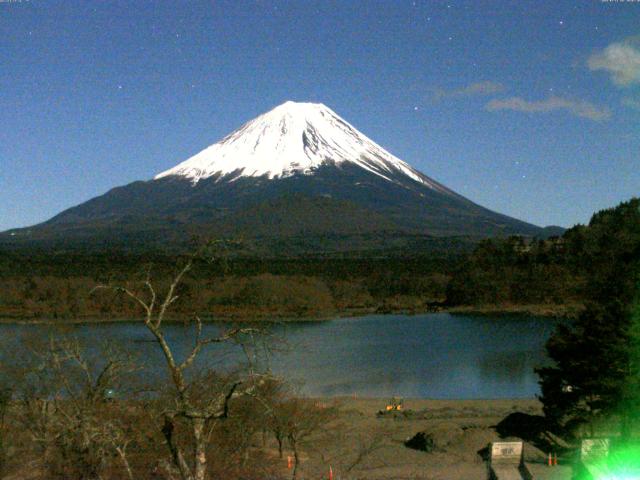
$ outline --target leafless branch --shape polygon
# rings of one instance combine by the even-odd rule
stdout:
[[[169,290],[166,295],[165,299],[161,306],[160,311],[156,319],[155,327],[159,328],[164,318],[167,308],[174,302],[179,298],[174,295],[175,290],[182,280],[185,274],[191,270],[193,263],[193,258],[190,258],[174,279],[170,286]]]

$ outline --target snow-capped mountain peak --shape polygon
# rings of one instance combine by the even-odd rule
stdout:
[[[351,162],[372,173],[397,184],[399,174],[443,193],[453,193],[445,187],[425,176],[375,143],[323,104],[292,102],[288,101],[248,122],[221,140],[174,167],[155,176],[154,180],[174,176],[188,178],[194,184],[203,179],[216,176],[218,181],[233,181],[243,177],[255,177],[282,178],[298,174],[312,175],[316,169],[325,164],[339,165],[345,162]]]
[[[89,244],[116,244],[128,248],[157,248],[168,243],[182,249],[192,234],[206,238],[243,238],[250,242],[248,251],[290,255],[324,252],[361,252],[406,251],[440,236],[487,237],[509,235],[540,235],[540,228],[484,208],[437,183],[386,151],[322,104],[287,102],[249,122],[220,141],[173,168],[157,175],[155,180],[131,182],[62,212],[42,224],[0,235],[0,243],[26,241],[76,244],[84,249]]]

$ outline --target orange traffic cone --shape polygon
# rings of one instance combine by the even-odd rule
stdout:
[[[555,453],[554,452],[553,462],[554,466],[557,466],[558,464],[557,454]]]
[[[550,453],[548,453],[548,466],[552,466],[552,454]]]

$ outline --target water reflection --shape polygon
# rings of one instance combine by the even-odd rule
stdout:
[[[321,396],[356,394],[375,397],[396,395],[427,398],[510,398],[533,397],[538,391],[537,378],[532,369],[545,361],[543,345],[555,326],[553,320],[531,317],[481,317],[441,314],[416,315],[378,315],[313,323],[303,322],[273,326],[274,338],[286,340],[288,351],[275,354],[270,360],[275,373],[304,384],[303,389],[306,394]],[[138,323],[74,326],[71,332],[95,347],[105,339],[134,352],[148,365],[144,375],[148,382],[164,377],[163,359],[150,334]],[[208,352],[200,358],[200,364],[223,369],[231,368],[244,358],[241,350],[225,346]],[[193,343],[192,332],[180,325],[166,325],[168,340],[180,358],[186,355]],[[0,336],[14,343],[25,333],[47,336],[49,329],[43,326],[0,325]],[[204,334],[215,335],[221,327],[207,324]]]
[[[536,365],[532,358],[536,352],[531,352],[520,351],[518,352],[488,352],[481,356],[479,364],[479,373],[482,379],[486,381],[511,381],[524,378],[528,372],[532,370]]]

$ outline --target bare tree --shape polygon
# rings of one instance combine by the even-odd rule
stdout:
[[[344,468],[344,472],[348,474],[350,473],[364,462],[369,457],[384,447],[384,441],[386,437],[386,433],[381,430],[374,430],[370,436],[358,435],[355,443],[355,453],[352,459],[347,462]]]
[[[101,478],[103,472],[112,466],[112,458],[117,453],[129,480],[134,480],[126,453],[126,445],[131,442],[119,403],[109,404],[104,392],[117,388],[121,377],[134,369],[133,363],[127,354],[107,346],[95,356],[89,355],[78,339],[59,335],[51,335],[48,340],[36,343],[27,342],[28,355],[22,355],[21,369],[14,363],[13,375],[20,385],[16,392],[16,418],[31,437],[33,444],[40,447],[41,457],[50,474],[83,479]]]
[[[282,393],[275,398],[269,408],[269,414],[268,427],[273,434],[278,444],[279,455],[282,459],[283,447],[285,439],[293,452],[294,462],[292,474],[293,480],[297,478],[301,461],[300,452],[301,444],[335,417],[336,412],[334,408],[320,405],[308,399],[300,398]]]
[[[77,454],[78,462],[83,466],[88,478],[99,477],[99,472],[106,467],[113,451],[117,454],[129,479],[133,480],[133,473],[126,454],[126,449],[131,440],[126,427],[123,423],[119,405],[110,403],[109,395],[116,387],[121,376],[136,369],[131,358],[125,353],[106,346],[99,356],[100,365],[88,360],[83,348],[77,339],[62,338],[57,340],[51,340],[49,358],[57,383],[63,387],[63,397],[56,403],[58,444],[66,450]]]
[[[6,433],[6,418],[10,403],[12,394],[11,390],[3,385],[0,385],[0,479],[2,476],[6,467],[7,453],[7,447],[5,439]]]
[[[143,324],[152,335],[163,356],[170,380],[172,393],[172,405],[163,410],[161,430],[170,453],[172,462],[178,471],[182,480],[205,480],[207,476],[207,445],[212,423],[227,417],[231,400],[240,396],[254,394],[257,385],[263,377],[253,371],[242,380],[238,379],[218,384],[218,388],[209,390],[204,396],[200,387],[202,379],[189,379],[187,372],[203,349],[213,345],[228,342],[242,343],[246,337],[260,333],[256,328],[232,328],[215,336],[203,337],[203,326],[200,318],[195,315],[194,344],[184,358],[178,359],[167,339],[163,326],[170,306],[178,300],[177,289],[194,264],[194,255],[185,264],[173,279],[164,295],[159,295],[152,283],[149,274],[143,284],[143,292],[137,292],[122,286],[99,286],[95,288],[107,288],[124,294],[141,306],[144,312]],[[178,434],[179,422],[185,422],[188,433],[186,437]]]

